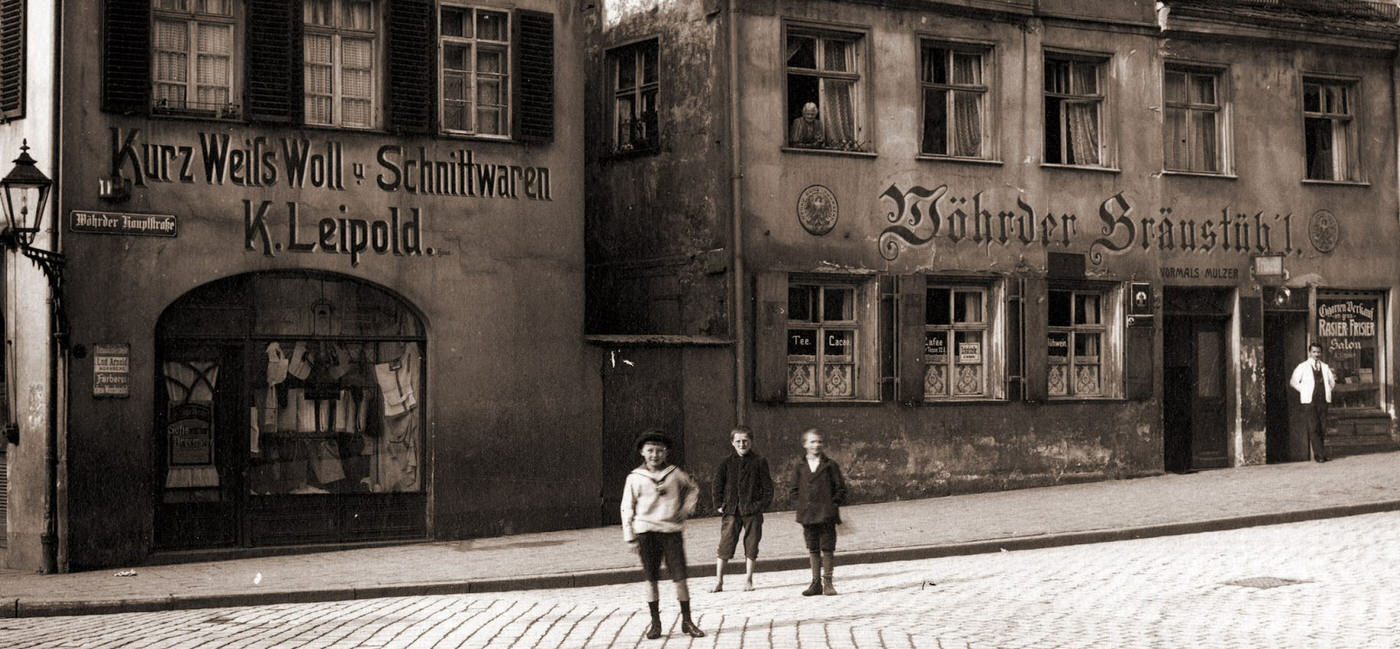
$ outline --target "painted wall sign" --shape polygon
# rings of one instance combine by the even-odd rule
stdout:
[[[265,256],[273,257],[282,252],[308,253],[317,252],[348,255],[352,267],[358,266],[362,257],[367,254],[402,256],[432,256],[438,253],[433,247],[423,245],[422,216],[418,208],[403,210],[397,207],[388,207],[388,217],[379,219],[350,216],[347,205],[341,205],[337,216],[321,217],[311,226],[313,217],[303,217],[298,202],[290,201],[280,206],[265,200],[254,206],[252,200],[242,200],[245,229],[244,245],[246,250],[261,250]]]
[[[1105,254],[1118,255],[1151,250],[1198,253],[1231,253],[1243,256],[1273,253],[1302,254],[1292,246],[1292,213],[1267,216],[1262,212],[1233,212],[1227,205],[1216,214],[1176,215],[1172,207],[1160,207],[1154,217],[1137,216],[1134,206],[1122,191],[1100,201],[1093,223],[1096,237],[1086,241],[1093,234],[1081,232],[1080,216],[1070,212],[1039,211],[1018,194],[1013,210],[994,203],[981,190],[969,197],[951,195],[948,186],[902,188],[892,183],[879,197],[888,225],[877,238],[880,255],[891,262],[906,248],[930,247],[940,237],[950,245],[1068,247],[1087,244],[1091,262],[1101,265]]]
[[[178,233],[177,217],[171,215],[75,210],[70,212],[69,230],[73,232],[83,233],[171,237],[176,237]]]
[[[129,344],[96,344],[92,346],[93,369],[94,374],[93,385],[93,396],[101,398],[129,398],[129,386],[130,348]]]
[[[1239,269],[1232,267],[1167,266],[1160,268],[1162,280],[1200,279],[1213,280],[1236,280],[1239,276]]]
[[[820,185],[811,185],[802,191],[797,202],[797,215],[799,222],[805,230],[814,235],[820,236],[829,233],[834,227],[839,216],[839,207],[835,196],[827,187]]]

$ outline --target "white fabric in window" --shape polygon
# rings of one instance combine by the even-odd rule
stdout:
[[[822,81],[822,111],[827,145],[855,144],[854,82],[827,79]]]

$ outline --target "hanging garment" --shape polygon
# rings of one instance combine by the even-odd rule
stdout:
[[[219,363],[210,361],[167,361],[163,366],[166,382],[169,419],[166,432],[172,448],[192,449],[191,457],[167,457],[166,488],[217,487],[220,483],[214,456],[214,424],[212,416],[214,394],[219,372]]]
[[[296,341],[293,351],[288,360],[287,374],[299,379],[305,380],[310,373],[311,369],[310,361],[307,358],[307,347],[305,341]]]
[[[308,454],[313,474],[317,482],[324,485],[345,479],[345,475],[341,461],[338,442],[333,438],[316,440],[308,440]]]
[[[257,406],[250,407],[249,431],[249,452],[253,455],[258,455],[261,453],[260,448],[260,413]]]
[[[410,492],[419,490],[419,460],[418,445],[420,417],[415,414],[406,414],[395,417],[385,417],[384,422],[384,434],[378,438],[376,447],[377,455],[375,459],[378,492]]]
[[[265,350],[268,360],[266,372],[266,382],[268,387],[272,387],[284,381],[288,372],[288,360],[285,356],[280,346],[276,341],[268,344]]]
[[[409,344],[397,360],[386,363],[379,363],[374,366],[376,381],[383,396],[385,417],[392,417],[411,411],[417,406],[416,394],[419,359],[416,345]]]

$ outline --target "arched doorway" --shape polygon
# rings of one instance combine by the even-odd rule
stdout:
[[[338,275],[299,271],[246,274],[216,281],[191,291],[167,308],[157,324],[154,457],[155,547],[166,549],[330,543],[426,536],[424,366],[425,327],[415,311],[393,294],[362,281]]]

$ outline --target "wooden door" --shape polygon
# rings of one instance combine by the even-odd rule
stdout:
[[[684,440],[682,394],[683,350],[675,348],[636,349],[618,350],[611,353],[603,368],[603,429],[601,442],[602,474],[601,486],[602,520],[605,525],[619,524],[620,520],[620,496],[627,474],[642,463],[634,442],[639,433],[649,428],[659,428],[674,441],[668,457],[672,464],[684,465]]]
[[[1226,365],[1229,361],[1225,319],[1209,317],[1169,316],[1164,323],[1164,467],[1171,472],[1228,466]]]

